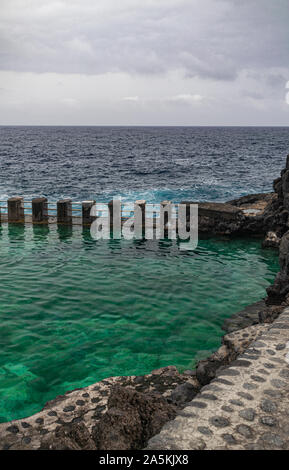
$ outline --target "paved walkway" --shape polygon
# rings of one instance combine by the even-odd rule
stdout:
[[[264,334],[258,337],[241,356],[228,367],[219,372],[216,379],[202,389],[200,393],[182,410],[174,420],[167,423],[159,434],[152,438],[149,442],[147,449],[172,449],[176,450],[203,449],[246,449],[250,450],[273,449],[289,449],[289,309],[286,309]]]

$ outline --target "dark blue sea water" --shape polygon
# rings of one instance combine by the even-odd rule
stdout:
[[[47,196],[52,201],[62,197],[70,197],[75,200],[94,199],[100,202],[105,202],[116,196],[122,196],[126,200],[145,199],[149,202],[157,202],[167,199],[178,202],[184,199],[223,201],[249,193],[271,191],[273,178],[277,177],[284,166],[285,158],[289,149],[289,128],[152,127],[0,127],[0,200],[12,195],[35,196]]]

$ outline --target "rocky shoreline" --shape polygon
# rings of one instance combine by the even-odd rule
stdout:
[[[112,377],[87,387],[69,392],[47,403],[42,411],[28,418],[0,424],[0,441],[2,449],[65,450],[89,449],[112,450],[140,449],[145,447],[151,437],[160,432],[164,424],[177,416],[200,391],[215,378],[217,372],[223,369],[234,360],[264,331],[268,328],[267,324],[253,326],[225,335],[222,341],[222,347],[208,359],[199,362],[197,368],[180,373],[174,366],[164,367],[144,376]]]
[[[151,438],[159,433],[165,424],[178,416],[182,416],[188,404],[210,384],[223,371],[236,362],[260,336],[266,334],[270,326],[289,305],[289,155],[284,169],[281,173],[281,177],[274,181],[274,193],[249,195],[226,203],[199,203],[199,230],[201,234],[233,236],[255,236],[263,238],[263,247],[272,247],[279,249],[280,271],[276,277],[274,284],[267,289],[267,298],[248,307],[225,321],[223,328],[227,333],[223,338],[221,347],[206,360],[200,361],[195,369],[179,373],[174,366],[162,368],[144,376],[114,377],[102,381],[85,388],[72,391],[47,403],[42,411],[28,418],[0,424],[0,448],[8,450],[25,449],[79,449],[118,450],[141,449],[147,446]]]

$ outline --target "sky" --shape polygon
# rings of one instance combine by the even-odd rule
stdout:
[[[233,125],[288,126],[289,120],[289,0],[58,0],[0,0],[0,125],[198,125]]]

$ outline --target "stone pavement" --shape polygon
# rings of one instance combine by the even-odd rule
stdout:
[[[201,449],[270,450],[289,449],[289,309],[288,307],[270,327],[250,345],[247,350],[226,368],[218,371],[217,376],[210,384],[202,388],[200,393],[182,410],[178,412],[178,416],[164,426],[159,434],[150,439],[147,449],[189,450]]]

